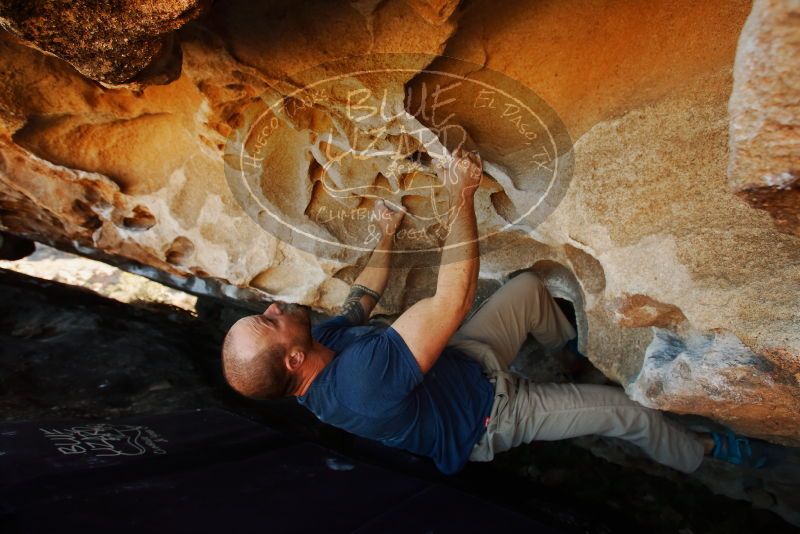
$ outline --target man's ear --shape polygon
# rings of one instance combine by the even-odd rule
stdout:
[[[305,359],[305,353],[302,351],[296,350],[291,352],[287,355],[285,360],[286,366],[289,371],[296,371],[303,363]]]

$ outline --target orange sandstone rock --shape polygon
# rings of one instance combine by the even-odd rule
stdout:
[[[791,50],[797,34],[783,3],[766,0],[742,1],[620,3],[592,1],[457,2],[391,0],[386,2],[217,2],[202,20],[187,23],[171,37],[181,50],[180,73],[170,83],[106,88],[91,80],[124,82],[151,58],[154,49],[143,45],[133,62],[85,39],[57,57],[34,50],[5,34],[0,41],[0,229],[100,257],[188,290],[254,302],[278,298],[332,312],[341,304],[366,252],[358,247],[339,247],[368,237],[367,217],[377,197],[403,205],[410,211],[397,242],[408,248],[436,246],[443,230],[441,217],[448,207],[433,173],[435,151],[429,143],[438,118],[413,116],[414,97],[441,88],[441,109],[453,114],[485,161],[486,175],[475,198],[480,232],[497,236],[482,251],[482,276],[497,279],[532,265],[554,294],[576,303],[581,351],[639,402],[656,408],[709,416],[744,433],[786,443],[800,443],[800,373],[800,239],[795,230],[796,180],[763,181],[794,172],[792,146],[796,116]],[[545,174],[521,142],[526,123],[511,107],[491,116],[489,100],[476,86],[504,77],[549,104],[548,127],[562,121],[573,148],[556,161],[572,169],[557,195],[545,199],[543,222],[524,218]],[[394,314],[434,290],[434,269],[397,268],[379,311]],[[160,11],[137,27],[131,17],[105,34],[111,46],[127,33],[160,39],[196,14],[199,4],[186,3],[187,12]],[[265,231],[263,222],[272,212],[291,225],[294,232]],[[97,66],[80,67],[81,47],[95,47]],[[463,78],[447,85],[438,69],[455,64]],[[325,76],[332,79],[316,93],[297,90]],[[51,40],[59,37],[55,19],[42,24]],[[347,69],[370,71],[364,76],[335,77]],[[251,211],[238,194],[253,187]],[[232,186],[231,168],[246,177]],[[380,68],[393,63],[403,67],[390,74]],[[774,57],[768,43],[779,43],[781,54]],[[364,96],[354,109],[352,95]]]

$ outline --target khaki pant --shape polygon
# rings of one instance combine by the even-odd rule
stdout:
[[[530,441],[550,441],[592,434],[621,438],[635,444],[656,461],[684,472],[692,472],[701,464],[705,449],[698,438],[669,421],[658,411],[641,406],[628,398],[620,388],[604,385],[536,383],[509,373],[508,368],[529,332],[548,349],[557,350],[577,334],[538,277],[528,271],[513,278],[488,299],[451,339],[449,344],[481,362],[487,374],[495,385],[495,398],[486,432],[475,446],[470,457],[471,461],[491,461],[495,454]]]

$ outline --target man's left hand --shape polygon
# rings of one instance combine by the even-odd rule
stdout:
[[[386,204],[384,200],[380,199],[375,203],[375,212],[377,220],[377,224],[382,236],[391,236],[396,233],[406,213],[406,208],[401,206],[396,209],[392,209]]]

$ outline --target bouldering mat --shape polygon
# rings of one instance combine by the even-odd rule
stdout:
[[[0,425],[0,532],[15,532],[211,532],[240,527],[260,528],[262,532],[517,532],[554,532],[548,527],[515,512],[441,484],[434,483],[347,458],[222,410],[204,410],[97,422],[13,422]]]

